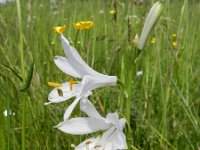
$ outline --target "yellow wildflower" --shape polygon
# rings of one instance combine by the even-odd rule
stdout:
[[[175,38],[178,36],[176,34],[172,34],[172,37]]]
[[[64,32],[65,32],[66,29],[66,25],[62,25],[64,26],[59,26],[53,27],[53,31],[60,34]]]
[[[91,21],[88,21],[84,22],[84,27],[85,29],[89,29],[92,28],[94,23]]]
[[[74,23],[73,26],[75,29],[80,30],[84,30],[92,28],[94,24],[92,21],[79,21],[81,22]]]
[[[51,45],[55,45],[55,42],[53,41],[52,40]]]
[[[175,48],[177,48],[177,42],[172,42],[172,46]]]
[[[77,44],[81,44],[81,41],[77,41]]]
[[[154,37],[152,37],[151,42],[153,44],[157,43],[156,42],[156,38]]]
[[[115,10],[111,10],[108,12],[112,15],[113,15],[117,12]]]
[[[119,4],[123,9],[125,6],[126,5],[122,2],[120,2]]]

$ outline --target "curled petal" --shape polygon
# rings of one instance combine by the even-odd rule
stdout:
[[[67,58],[59,56],[55,56],[54,61],[58,68],[65,73],[72,76],[76,78],[81,78],[81,76],[77,70],[73,67]]]
[[[79,118],[74,118],[64,121],[55,127],[62,131],[69,134],[78,135],[88,134],[96,132],[100,130],[105,130],[110,128],[110,124],[108,124],[104,122],[101,120],[93,118],[85,117],[77,117]]]
[[[80,76],[82,78],[86,75],[96,76],[97,77],[102,77],[106,75],[101,74],[94,70],[86,64],[84,60],[81,57],[74,47],[72,47],[67,39],[61,34],[61,39],[63,48],[68,60],[68,61],[74,69]]]

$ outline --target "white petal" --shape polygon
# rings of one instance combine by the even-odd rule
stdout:
[[[67,83],[63,83],[60,90],[62,91],[62,95],[59,95],[58,90],[59,89],[55,88],[50,92],[48,96],[48,100],[51,101],[48,103],[57,103],[62,102],[66,100],[68,100],[73,97],[78,95],[80,92],[81,86],[81,82],[77,83],[79,84],[74,84],[72,90],[73,91],[70,91],[69,82],[65,82]]]
[[[105,120],[106,119],[102,117],[97,111],[90,101],[85,97],[83,97],[80,102],[80,109],[84,112],[90,117],[96,118],[97,119],[101,119]]]
[[[156,2],[152,7],[149,12],[145,21],[145,22],[141,35],[139,40],[138,47],[139,49],[143,49],[145,45],[147,39],[150,33],[150,32],[155,24],[158,20],[162,11],[163,7],[162,3],[158,2]]]
[[[81,97],[77,97],[74,101],[66,110],[64,114],[64,121],[68,120],[72,112],[79,101]]]
[[[119,150],[117,149],[113,149],[113,144],[114,143],[110,142],[108,143],[103,147],[106,147],[102,150]]]
[[[82,78],[86,75],[89,75],[98,77],[102,77],[105,75],[98,73],[98,72],[94,70],[86,64],[79,54],[76,50],[76,49],[72,47],[67,39],[61,34],[61,38],[62,44],[65,54],[66,55],[69,62],[74,69],[75,70],[79,73]]]
[[[58,129],[66,133],[75,135],[79,135],[88,134],[96,132],[100,130],[105,130],[109,128],[110,128],[110,124],[107,124],[98,119],[86,117],[79,117],[77,118],[73,118],[65,121],[56,126]]]
[[[112,140],[112,139],[115,134],[115,131],[116,129],[113,125],[111,128],[104,132],[101,138],[98,143],[100,145],[104,145]]]
[[[88,150],[86,149],[90,150],[94,149],[96,144],[98,141],[100,137],[96,137],[95,139],[94,137],[92,138],[87,139],[78,145],[75,149],[76,150]]]
[[[122,131],[123,129],[124,128],[127,121],[125,120],[127,119],[121,118],[119,121],[120,127]]]
[[[126,141],[126,138],[122,130],[117,130],[114,138],[112,142],[113,144],[113,149],[128,149]]]
[[[81,78],[81,76],[77,70],[75,70],[75,69],[70,63],[67,58],[59,56],[55,56],[54,61],[58,68],[65,73],[72,76],[76,78]]]
[[[103,145],[104,146],[106,150],[114,150],[123,149],[127,149],[126,137],[125,136],[123,132],[122,131],[117,129],[113,127],[113,128],[110,129],[104,133],[100,140],[97,144]]]
[[[48,99],[50,102],[51,103],[57,103],[62,102],[66,100],[68,100],[73,97],[77,95],[76,93],[72,92],[62,92],[63,94],[63,96],[58,94],[58,89],[54,88],[49,94]]]
[[[120,128],[119,120],[118,113],[114,112],[116,113],[109,113],[107,114],[106,119],[118,128]]]
[[[94,89],[97,88],[105,86],[111,86],[116,85],[117,79],[117,77],[115,76],[106,76],[102,78],[98,78],[91,76],[87,75],[83,78],[82,83],[82,90],[81,92],[84,96],[84,92],[85,93]]]

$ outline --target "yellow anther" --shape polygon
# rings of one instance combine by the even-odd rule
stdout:
[[[61,86],[61,84],[60,83],[52,82],[48,82],[48,86],[56,88],[60,88]]]
[[[87,145],[93,143],[91,141],[87,141],[86,144]]]
[[[79,82],[72,80],[71,79],[69,83],[70,88],[70,92],[71,90],[72,92],[73,84],[77,84]]]
[[[60,34],[64,32],[65,32],[66,28],[66,25],[61,26],[53,27],[53,31]]]

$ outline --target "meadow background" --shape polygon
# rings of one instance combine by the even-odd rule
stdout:
[[[200,66],[200,2],[197,0],[166,0],[164,3],[164,9],[159,21],[151,33],[144,50],[140,51],[135,47],[133,40],[136,34],[140,34],[147,14],[151,7],[156,1],[152,0],[145,0],[141,5],[137,5],[131,0],[41,0],[21,0],[21,16],[23,36],[20,45],[20,29],[16,2],[11,2],[4,5],[0,5],[0,149],[16,150],[24,148],[29,149],[55,150],[68,149],[72,149],[71,144],[77,145],[86,138],[93,135],[83,136],[74,136],[66,134],[54,128],[62,119],[64,112],[67,107],[73,100],[57,104],[45,106],[44,103],[47,102],[47,97],[52,88],[47,86],[47,82],[52,81],[61,83],[72,79],[60,71],[55,65],[53,60],[56,55],[64,56],[59,35],[52,31],[52,27],[60,25],[66,24],[67,28],[64,34],[73,44],[87,63],[96,70],[104,74],[115,75],[119,78],[120,82],[116,87],[108,87],[95,90],[93,95],[89,98],[103,116],[110,112],[118,111],[120,116],[126,118],[128,123],[124,131],[126,134],[129,149],[138,150],[161,149],[200,150]],[[94,22],[94,27],[86,31],[81,31],[75,44],[75,38],[77,31],[73,27],[74,22],[90,20]],[[19,91],[23,86],[23,67],[25,67],[24,77],[26,80],[33,61],[34,65],[33,77],[29,88],[25,91]],[[24,110],[25,117],[25,128],[24,130],[25,140],[22,145],[22,115]],[[73,113],[72,117],[85,115],[77,107]],[[23,43],[24,56],[23,59],[24,64],[21,68],[21,55],[20,50]],[[117,15],[110,14],[109,11],[117,8]],[[6,110],[11,110],[11,114],[6,117],[3,112]],[[105,113],[100,109],[99,102],[101,102],[104,108]],[[150,41],[152,37],[156,37],[156,43]],[[177,42],[177,47],[172,46],[172,42]],[[142,71],[143,75],[137,75],[137,71]],[[172,34],[177,34],[176,38],[172,37]]]

